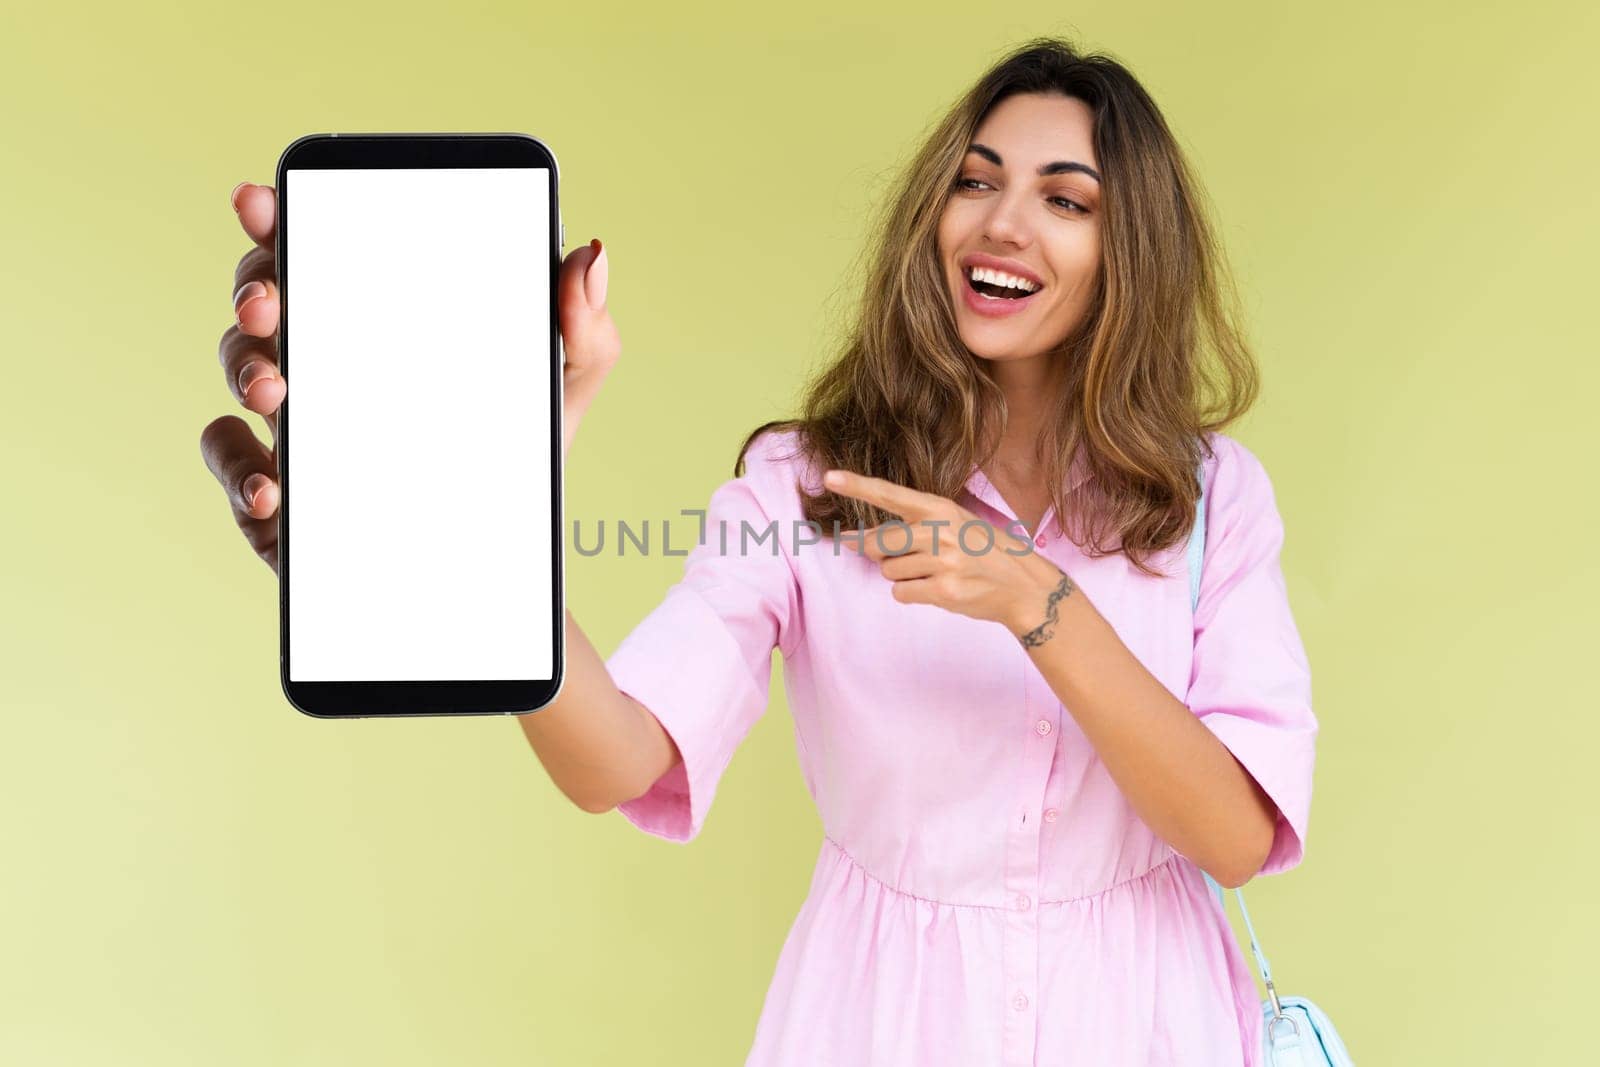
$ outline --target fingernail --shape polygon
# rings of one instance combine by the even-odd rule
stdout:
[[[250,388],[254,382],[271,376],[271,369],[262,361],[251,361],[242,368],[239,377],[239,382],[242,398],[247,399]]]
[[[243,305],[256,298],[264,297],[267,293],[266,287],[259,281],[249,281],[239,288],[234,295],[234,303],[237,317],[242,310]]]
[[[230,201],[232,206],[236,213],[240,210],[238,200],[240,192],[251,184],[249,181],[243,181],[236,185],[230,195]]]
[[[258,473],[250,476],[243,485],[243,492],[247,510],[253,512],[256,502],[255,498],[270,481],[265,475]]]
[[[593,238],[589,244],[598,253],[585,273],[585,289],[586,299],[592,309],[599,310],[605,306],[608,281],[608,263],[604,248],[599,238]]]

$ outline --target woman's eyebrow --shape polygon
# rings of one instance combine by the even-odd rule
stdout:
[[[1057,161],[1042,165],[1038,170],[1039,176],[1048,176],[1060,173],[1079,172],[1086,174],[1100,183],[1101,179],[1097,171],[1085,164],[1074,161]],[[1001,157],[992,148],[974,141],[969,147],[968,151],[978,154],[998,166],[1004,166]]]

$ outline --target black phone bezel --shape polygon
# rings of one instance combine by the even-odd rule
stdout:
[[[557,698],[564,680],[564,572],[562,451],[562,355],[557,298],[563,236],[559,204],[559,168],[553,151],[536,137],[514,133],[326,133],[303,136],[284,149],[276,168],[278,210],[275,246],[280,304],[278,343],[280,370],[290,381],[288,315],[291,296],[285,250],[292,214],[287,172],[291,169],[353,169],[473,167],[540,167],[549,170],[549,289],[552,522],[553,679],[385,681],[291,681],[289,675],[289,594],[291,489],[289,471],[291,387],[280,408],[277,442],[279,488],[279,543],[280,681],[289,703],[309,717],[334,719],[419,716],[520,714],[538,710]]]

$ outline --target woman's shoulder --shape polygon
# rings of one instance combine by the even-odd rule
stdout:
[[[1248,515],[1276,511],[1276,496],[1273,481],[1264,464],[1254,451],[1229,434],[1213,431],[1204,435],[1208,445],[1203,461],[1204,477],[1209,499],[1208,509],[1213,515],[1232,514]]]
[[[761,431],[751,439],[743,455],[739,477],[750,481],[753,486],[783,505],[786,512],[799,513],[802,491],[811,496],[822,492],[821,472],[810,455],[803,434],[796,428],[782,426]]]
[[[1255,452],[1231,435],[1220,431],[1209,431],[1203,435],[1207,445],[1202,461],[1208,484],[1235,487],[1255,485],[1262,482],[1270,483],[1265,467]]]

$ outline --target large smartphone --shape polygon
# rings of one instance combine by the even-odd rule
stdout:
[[[562,244],[557,161],[545,143],[524,134],[330,133],[301,137],[286,148],[277,165],[278,214],[279,360],[287,388],[278,427],[281,679],[290,704],[319,719],[533,712],[556,697],[563,678],[561,346],[556,297]]]

